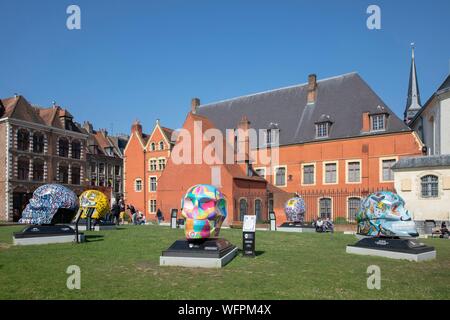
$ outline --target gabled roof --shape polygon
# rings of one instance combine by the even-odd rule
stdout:
[[[365,136],[369,134],[378,134],[410,131],[410,128],[402,122],[356,72],[322,80],[317,82],[317,96],[315,103],[307,105],[308,84],[304,84],[278,89],[202,105],[197,110],[197,114],[205,116],[214,122],[219,129],[223,131],[236,128],[240,120],[245,115],[251,123],[250,126],[255,129],[268,129],[271,123],[277,123],[280,131],[280,145],[286,145],[310,142],[316,140],[315,124],[323,114],[328,115],[333,121],[328,139],[334,139]],[[388,114],[386,131],[379,133],[362,133],[362,116],[363,112],[380,113],[380,107]]]
[[[43,120],[41,119],[37,110],[29,104],[29,103],[24,97],[19,95],[19,96],[7,98],[2,100],[2,102],[5,108],[5,112],[3,117],[13,118],[35,123],[44,124]]]

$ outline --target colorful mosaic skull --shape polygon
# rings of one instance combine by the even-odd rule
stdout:
[[[408,210],[406,210],[404,200],[397,194],[390,192],[378,192],[370,195],[361,202],[360,210],[356,217],[361,234],[365,235],[378,237],[382,236],[391,237],[414,237],[418,236],[415,224],[412,220]]]
[[[285,213],[288,221],[291,222],[303,222],[304,220],[304,215],[306,211],[306,208],[304,200],[299,195],[288,200],[285,205]]]
[[[103,193],[99,191],[95,190],[87,190],[81,194],[80,199],[80,207],[83,211],[81,215],[82,220],[87,218],[87,213],[90,208],[93,208],[94,210],[91,216],[92,219],[100,220],[100,219],[104,218],[106,214],[109,210],[109,202],[107,196]]]
[[[185,235],[188,240],[199,239],[206,239],[218,236],[222,222],[227,217],[226,202],[223,194],[216,188],[210,185],[201,184],[193,186],[189,189],[183,198],[182,203],[182,216],[186,219],[185,228]]]
[[[65,221],[70,222],[70,221],[76,213],[78,209],[78,199],[75,193],[66,187],[58,184],[47,184],[41,186],[34,191],[33,196],[22,213],[22,217],[19,221],[19,223],[41,225],[54,223],[54,218],[58,211],[62,214],[68,217],[62,217]]]

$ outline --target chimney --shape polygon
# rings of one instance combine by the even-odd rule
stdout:
[[[83,123],[83,127],[87,132],[92,134],[93,132],[93,127],[92,123],[88,122],[90,121],[86,121]]]
[[[317,78],[316,74],[310,74],[308,77],[308,87],[307,104],[313,104],[316,102],[317,88]]]
[[[362,115],[362,132],[369,132],[370,130],[370,121],[369,112],[364,112]]]
[[[135,120],[133,124],[131,129],[132,133],[135,132],[140,136],[142,137],[142,126],[139,121],[140,120]]]
[[[237,146],[235,146],[238,152],[237,158],[237,162],[243,162],[248,163],[250,154],[249,137],[250,122],[247,117],[248,116],[243,115],[238,125],[238,129]]]
[[[194,114],[196,114],[197,111],[199,106],[200,106],[200,99],[198,98],[193,98],[191,101],[191,112]]]

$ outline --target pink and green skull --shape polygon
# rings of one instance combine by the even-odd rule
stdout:
[[[225,197],[218,189],[213,186],[204,184],[200,184],[194,186],[189,189],[183,198],[182,203],[182,216],[186,219],[185,228],[185,235],[188,240],[213,238],[218,236],[222,222],[227,217],[226,202]]]

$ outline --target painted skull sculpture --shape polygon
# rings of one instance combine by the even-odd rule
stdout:
[[[103,193],[97,190],[87,190],[81,194],[80,199],[80,207],[83,211],[81,215],[81,219],[87,219],[87,214],[89,209],[93,209],[93,212],[91,216],[92,219],[100,220],[104,218],[109,209],[109,202],[107,196]]]
[[[22,213],[22,217],[19,221],[19,223],[40,225],[53,224],[55,216],[59,211],[63,216],[64,214],[63,220],[70,222],[70,221],[76,213],[78,209],[78,199],[75,193],[66,187],[58,184],[47,184],[39,187],[34,191],[33,196]]]
[[[183,198],[182,203],[182,216],[186,219],[185,228],[185,233],[187,240],[206,239],[219,236],[220,228],[227,215],[226,202],[224,195],[214,186],[203,184],[193,186],[189,189]]]
[[[306,208],[304,200],[299,196],[295,196],[287,201],[285,205],[285,212],[287,220],[287,221],[292,222],[301,222],[301,224],[304,220],[304,215],[306,211]]]
[[[418,236],[417,230],[414,222],[411,217],[410,213],[406,210],[404,201],[397,193],[381,191],[370,195],[361,202],[360,210],[356,218],[359,226],[360,234],[368,236],[381,237],[414,237]]]

